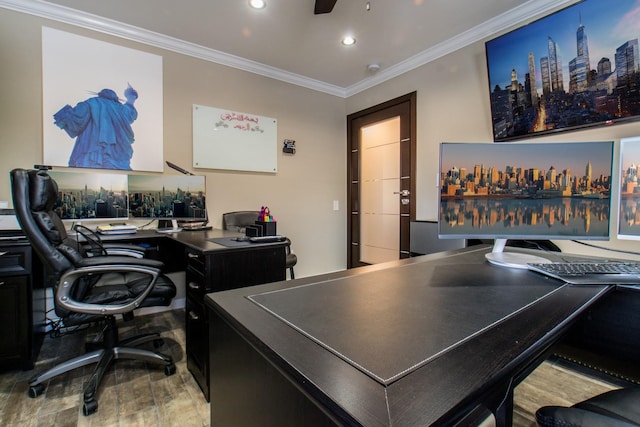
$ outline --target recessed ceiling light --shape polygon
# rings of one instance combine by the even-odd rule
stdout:
[[[263,0],[249,0],[249,5],[253,8],[257,9],[261,9],[266,7],[266,2]]]
[[[356,39],[351,36],[347,36],[342,39],[341,43],[346,46],[350,46],[355,44],[356,43]]]

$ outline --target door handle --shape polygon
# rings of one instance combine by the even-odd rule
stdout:
[[[393,194],[398,194],[404,197],[406,197],[410,195],[410,191],[405,189],[398,192],[394,192]]]

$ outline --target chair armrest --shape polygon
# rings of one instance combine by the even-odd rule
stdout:
[[[106,251],[108,255],[120,255],[129,256],[137,258],[143,258],[146,253],[146,248],[138,245],[133,244],[113,243],[103,243],[103,246]]]
[[[96,256],[84,258],[78,261],[75,266],[78,267],[111,266],[123,265],[153,268],[160,270],[164,267],[164,263],[162,261],[145,258],[137,258],[126,256],[108,255],[110,256]]]
[[[149,294],[155,285],[161,270],[156,268],[132,264],[129,265],[109,263],[111,264],[96,265],[68,270],[61,277],[56,292],[56,299],[58,304],[65,309],[70,311],[98,315],[112,315],[130,312],[140,307],[143,301]],[[150,276],[150,281],[144,290],[135,299],[118,304],[92,304],[74,300],[71,296],[74,285],[80,279],[84,276],[90,275],[112,273],[125,273],[131,272],[144,274]],[[127,257],[120,257],[126,259],[130,259]]]

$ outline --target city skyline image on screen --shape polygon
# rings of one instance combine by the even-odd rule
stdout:
[[[128,219],[129,214],[128,205],[128,178],[126,174],[93,173],[89,174],[80,172],[60,171],[49,171],[49,175],[55,180],[58,186],[58,195],[55,203],[54,210],[62,220],[111,219]]]
[[[619,204],[618,233],[617,237],[620,239],[640,240],[640,189],[638,183],[640,168],[640,137],[621,138],[620,155],[620,189]]]
[[[542,239],[608,240],[610,233],[613,156],[613,142],[546,143],[441,143],[440,164],[440,176],[439,237],[444,238]]]
[[[168,219],[197,218],[202,219],[206,218],[205,177],[194,175],[129,175],[129,207],[132,218],[151,218]]]

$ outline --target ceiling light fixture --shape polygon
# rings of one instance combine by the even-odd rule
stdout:
[[[257,9],[262,9],[266,7],[266,2],[263,0],[249,0],[249,4],[252,8]]]
[[[347,36],[342,39],[341,43],[346,46],[350,46],[355,44],[356,43],[356,39],[354,37],[350,36]]]

